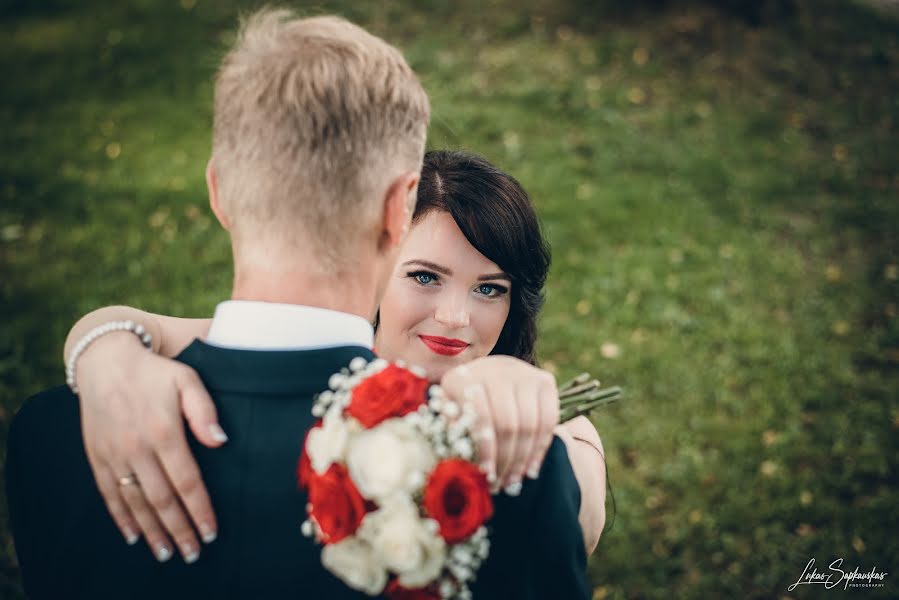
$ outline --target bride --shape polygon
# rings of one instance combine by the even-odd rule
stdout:
[[[434,151],[426,153],[412,225],[375,320],[375,349],[380,356],[424,367],[429,379],[451,389],[457,383],[443,376],[457,367],[491,369],[490,388],[463,388],[460,394],[476,406],[480,418],[491,425],[481,440],[481,458],[494,486],[515,495],[525,476],[535,478],[551,437],[534,431],[559,406],[553,378],[548,389],[511,393],[516,381],[503,376],[505,356],[535,364],[536,323],[550,260],[532,204],[519,182],[480,157],[462,152]],[[78,360],[76,375],[81,401],[85,446],[95,474],[100,465],[121,463],[129,452],[137,452],[133,428],[121,425],[138,421],[142,405],[175,401],[199,442],[214,448],[228,439],[217,421],[214,407],[194,371],[172,359],[197,336],[213,344],[224,332],[209,331],[211,319],[184,319],[146,313],[129,307],[106,307],[88,314],[75,325],[67,339],[65,356],[69,356],[76,342],[95,326],[113,320],[132,319],[148,328],[160,357],[145,351],[132,335],[110,334],[96,341]],[[154,496],[153,485],[174,485],[178,499],[165,506],[124,506],[121,499],[101,488],[111,513],[130,544],[136,542],[140,530],[154,549],[166,543],[170,522],[186,522],[181,503],[207,543],[215,538],[214,516],[199,473],[187,449],[180,417],[169,431],[144,432],[181,451],[163,464],[169,482],[142,482],[147,499]],[[605,520],[605,467],[601,442],[593,425],[584,416],[555,427],[554,431],[565,443],[582,494],[579,518],[588,554],[596,548]],[[239,301],[221,304],[217,310],[240,311]],[[183,549],[191,544],[179,540],[184,557],[194,556]],[[520,400],[530,396],[533,407]]]

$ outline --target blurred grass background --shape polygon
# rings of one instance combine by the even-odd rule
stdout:
[[[850,569],[889,571],[884,588],[854,591],[866,597],[896,597],[899,560],[899,461],[899,243],[899,27],[896,20],[847,1],[499,1],[329,2],[298,6],[304,13],[341,13],[402,48],[431,95],[434,111],[429,146],[477,150],[522,180],[536,203],[555,253],[539,347],[543,363],[564,378],[585,369],[627,390],[626,400],[595,417],[605,444],[617,512],[590,563],[596,598],[811,598],[825,595],[818,585],[787,590],[813,556],[822,568],[840,556]],[[62,381],[61,349],[66,332],[79,315],[102,305],[123,303],[181,316],[207,315],[231,291],[229,242],[207,209],[203,171],[209,152],[212,74],[241,11],[254,5],[231,0],[0,1],[0,312],[0,442],[17,407],[29,394]],[[0,514],[0,596],[19,599],[21,592],[5,514]]]

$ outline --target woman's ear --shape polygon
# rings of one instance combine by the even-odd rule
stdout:
[[[409,230],[412,216],[414,212],[417,187],[420,179],[420,172],[406,172],[395,179],[388,188],[384,199],[382,229],[380,248],[389,250],[398,247],[404,240]]]
[[[213,162],[213,158],[210,158],[207,164],[206,173],[206,179],[209,196],[210,207],[220,223],[225,230],[230,230],[230,224],[227,216],[221,208],[218,197],[217,190],[217,182]]]

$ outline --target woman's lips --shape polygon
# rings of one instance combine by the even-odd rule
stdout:
[[[419,335],[419,337],[428,348],[435,353],[446,356],[454,356],[459,354],[471,345],[463,340],[446,338],[435,336],[431,336]]]

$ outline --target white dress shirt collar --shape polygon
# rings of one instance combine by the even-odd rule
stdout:
[[[231,301],[221,302],[217,307],[205,343],[219,347],[249,350],[304,350],[348,346],[360,346],[372,349],[374,333],[372,326],[366,319],[359,316],[319,307],[252,301]]]

